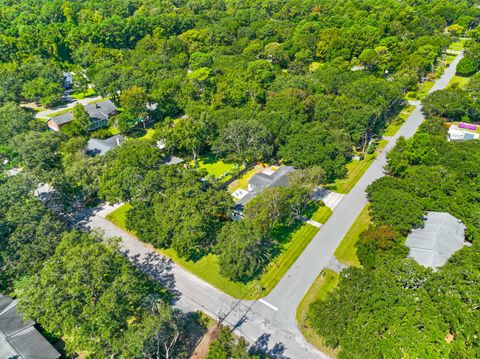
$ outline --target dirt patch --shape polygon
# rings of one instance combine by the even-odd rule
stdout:
[[[202,359],[206,357],[210,344],[216,339],[218,331],[218,328],[216,324],[213,324],[208,330],[196,347],[193,353],[190,358],[191,359]]]

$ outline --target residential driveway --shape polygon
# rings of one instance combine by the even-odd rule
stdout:
[[[332,204],[335,209],[329,220],[324,224],[305,250],[269,295],[257,301],[239,301],[223,293],[180,267],[170,263],[156,253],[152,247],[144,244],[131,235],[121,230],[103,218],[111,209],[103,208],[88,219],[87,226],[103,230],[108,237],[121,237],[121,245],[129,259],[147,273],[174,290],[178,296],[176,305],[185,311],[200,310],[215,318],[223,318],[223,322],[231,326],[237,334],[241,335],[260,346],[268,347],[271,355],[278,358],[307,359],[328,357],[306,342],[297,327],[295,316],[296,310],[301,300],[321,271],[328,266],[342,267],[333,258],[335,250],[367,202],[365,190],[369,184],[384,175],[383,168],[386,163],[386,153],[392,149],[400,136],[411,137],[424,119],[419,105],[408,118],[383,151],[374,161],[351,191],[342,200]],[[445,88],[455,73],[456,66],[463,55],[460,54],[433,87],[431,91]]]
[[[78,103],[85,105],[93,101],[96,101],[101,99],[103,97],[99,96],[94,96],[96,97],[90,97],[79,100],[76,100],[72,98],[71,97],[72,101],[67,104],[50,109],[36,113],[35,116],[37,119],[48,118],[48,116],[58,112],[72,108]]]

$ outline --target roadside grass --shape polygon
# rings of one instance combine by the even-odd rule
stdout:
[[[327,206],[323,205],[315,212],[311,218],[313,220],[322,224],[325,224],[333,213],[333,211]]]
[[[458,55],[450,54],[447,53],[444,60],[446,64],[450,65],[454,60],[457,56]]]
[[[73,98],[77,100],[80,100],[88,97],[92,97],[97,95],[97,94],[93,88],[87,88],[89,89],[85,92],[75,92],[70,95]]]
[[[324,300],[331,291],[337,286],[339,279],[339,274],[328,269],[324,269],[320,274],[307,292],[297,308],[296,313],[296,318],[299,329],[307,341],[318,349],[331,357],[337,357],[338,351],[324,345],[322,337],[319,336],[312,327],[308,318],[308,313],[310,305],[317,300]]]
[[[416,107],[413,105],[408,106],[408,107],[401,111],[399,115],[392,119],[383,134],[383,136],[392,137],[390,136],[396,135],[395,134],[403,124],[413,111]]]
[[[298,225],[278,227],[272,235],[280,243],[278,255],[271,262],[260,277],[247,283],[234,282],[222,276],[220,268],[218,256],[213,254],[206,255],[196,262],[190,261],[180,257],[172,248],[157,250],[159,253],[165,255],[173,260],[177,264],[181,266],[193,274],[226,293],[236,298],[249,299],[258,299],[268,294],[275,286],[303,251],[313,238],[319,229],[311,225],[304,223],[296,223]],[[125,204],[106,216],[107,220],[129,233],[135,234],[127,230],[125,224],[126,212],[132,207],[128,204]]]
[[[459,41],[451,43],[448,48],[447,51],[451,50],[452,51],[462,51],[464,48],[467,41],[467,39],[459,39]]]
[[[379,141],[374,153],[366,155],[363,160],[353,160],[346,165],[347,169],[347,174],[346,178],[338,179],[332,184],[325,186],[326,188],[342,194],[348,193],[354,186],[373,162],[380,152],[385,148],[389,141],[383,139]],[[383,135],[389,137],[395,134],[414,110],[416,106],[410,105],[400,112],[400,114],[393,119],[385,131]]]
[[[470,79],[470,77],[466,77],[455,75],[450,81],[446,88],[449,88],[454,86],[458,86],[458,88],[463,89],[464,89],[468,86]]]
[[[361,233],[368,228],[371,222],[369,214],[369,209],[367,204],[361,212],[335,251],[334,256],[341,262],[348,266],[360,266],[360,263],[356,254],[356,249],[355,245]]]
[[[225,176],[229,172],[233,170],[237,165],[233,163],[227,163],[219,159],[216,155],[210,153],[203,156],[198,159],[198,167],[206,170],[208,174],[213,176],[216,178],[221,178]],[[192,163],[193,166],[193,160]]]
[[[125,204],[119,207],[104,217],[118,227],[129,233],[131,233],[126,227],[125,222],[126,224],[126,213],[133,207],[128,203]]]
[[[363,175],[368,168],[375,159],[377,155],[373,154],[371,155],[367,155],[364,160],[353,160],[346,165],[347,169],[347,177],[343,179],[336,180],[333,184],[325,186],[326,188],[342,194],[345,194],[349,192]]]
[[[67,113],[73,110],[71,109],[73,108],[69,108],[67,109],[61,110],[57,112],[49,114],[44,117],[49,118],[50,118],[63,114]]]

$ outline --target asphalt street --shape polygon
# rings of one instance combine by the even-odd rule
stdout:
[[[350,192],[340,201],[329,220],[322,227],[305,250],[269,295],[257,301],[240,301],[227,295],[180,267],[168,261],[156,253],[154,249],[105,220],[104,216],[114,208],[100,208],[88,221],[88,226],[103,230],[108,237],[121,237],[121,246],[130,260],[141,269],[179,294],[176,306],[186,311],[200,310],[215,318],[222,318],[224,323],[234,328],[234,332],[247,338],[253,343],[267,347],[280,358],[304,359],[328,357],[305,341],[298,328],[295,317],[296,310],[303,297],[318,275],[331,262],[335,250],[367,202],[365,190],[369,184],[384,175],[383,168],[386,163],[386,153],[394,147],[397,140],[401,135],[407,138],[412,136],[424,119],[420,105],[411,114],[397,133],[393,136],[384,150],[377,158]],[[460,54],[431,89],[433,91],[445,88],[455,73],[456,64],[464,56]]]

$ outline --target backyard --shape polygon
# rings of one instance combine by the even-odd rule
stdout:
[[[206,255],[196,262],[186,260],[178,256],[176,252],[172,249],[162,249],[157,251],[170,258],[176,263],[213,286],[234,297],[246,299],[256,299],[264,296],[270,292],[310,242],[318,231],[318,228],[305,223],[297,223],[296,225],[288,227],[278,227],[273,235],[280,244],[278,254],[265,270],[263,274],[257,279],[247,283],[234,282],[221,275],[217,256],[213,254]],[[110,221],[120,228],[130,233],[125,226],[125,217],[127,212],[131,207],[127,204],[120,207],[105,217]]]

